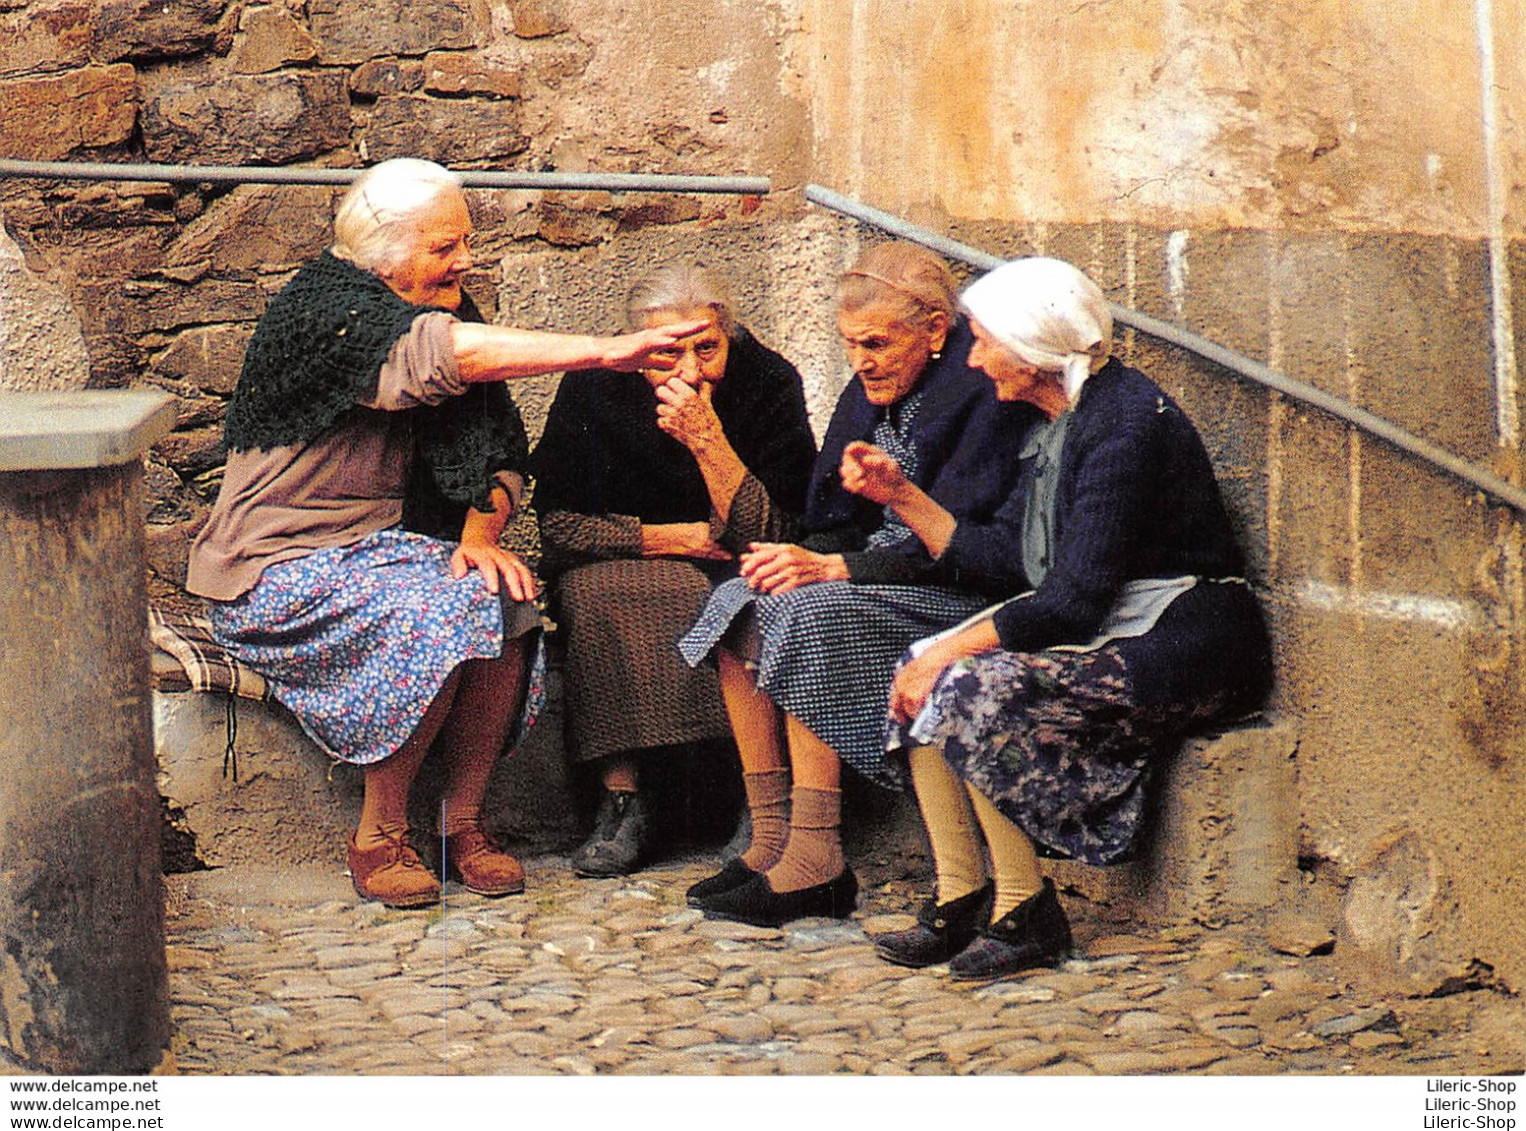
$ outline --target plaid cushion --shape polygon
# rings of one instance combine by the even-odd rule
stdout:
[[[163,610],[149,605],[149,635],[155,650],[152,664],[156,689],[164,691],[221,691],[252,700],[267,701],[271,698],[267,682],[261,675],[229,656],[213,637],[210,622],[204,617]]]

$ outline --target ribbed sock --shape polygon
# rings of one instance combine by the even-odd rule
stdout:
[[[444,815],[444,835],[452,836],[479,823],[480,819],[480,807],[470,807],[463,805],[450,806],[446,805]]]
[[[1043,877],[1032,841],[1018,826],[1001,814],[992,801],[977,789],[966,786],[974,812],[986,839],[995,880],[995,898],[992,915],[993,923],[1042,889]]]
[[[978,832],[969,796],[962,781],[949,765],[938,747],[926,746],[910,750],[908,760],[917,801],[928,833],[937,879],[937,903],[948,903],[984,886],[987,878]]]
[[[739,859],[754,872],[765,872],[780,860],[789,837],[789,795],[790,775],[788,770],[780,769],[753,773],[744,773],[744,786],[751,823],[751,842]]]
[[[836,879],[846,869],[840,839],[841,790],[820,790],[795,787],[791,795],[791,812],[788,840],[779,862],[766,873],[769,885],[776,894],[797,891]]]

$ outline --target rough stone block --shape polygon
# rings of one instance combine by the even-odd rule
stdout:
[[[168,282],[134,280],[121,284],[89,289],[103,302],[120,305],[109,314],[115,328],[137,333],[148,333],[172,327],[227,322],[253,321],[262,314],[268,300],[264,291],[254,282],[208,278],[191,285]]]
[[[96,15],[92,52],[95,58],[108,61],[176,58],[198,54],[211,49],[217,40],[219,27],[228,7],[228,0],[102,0]]]
[[[154,1068],[171,1039],[156,796],[149,730],[147,665],[145,661],[141,475],[136,457],[170,417],[168,397],[13,393],[0,414],[6,433],[0,467],[24,469],[0,475],[0,699],[0,938],[4,941],[0,969],[0,1059],[12,1070],[65,1075],[140,1073]]]
[[[509,0],[509,6],[513,19],[513,33],[520,38],[540,38],[566,31],[570,26],[558,0]]]
[[[195,838],[197,857],[209,865],[244,863],[274,866],[312,863],[344,866],[345,848],[359,815],[364,776],[358,768],[332,761],[308,738],[290,714],[278,705],[237,701],[238,782],[222,775],[226,733],[224,697],[209,693],[154,692],[155,749],[159,760],[161,790],[170,803],[186,811],[184,825]],[[578,827],[561,745],[559,680],[553,672],[549,704],[519,750],[496,767],[485,805],[487,824],[520,848],[565,849]],[[430,796],[439,790],[439,774],[431,759],[422,770],[414,792],[413,821],[417,827],[430,829],[435,815]]]
[[[82,0],[54,0],[54,2],[23,6],[19,11],[0,11],[0,42],[6,45],[0,56],[0,75],[62,70],[84,65],[88,62],[91,33],[91,7]]]
[[[246,324],[197,327],[179,334],[170,345],[153,359],[154,370],[174,379],[187,382],[207,392],[231,396],[241,369],[243,355],[253,328]]]
[[[143,106],[142,125],[145,151],[151,160],[161,162],[198,162],[216,164],[266,163],[277,164],[334,150],[348,143],[352,125],[344,76],[335,72],[229,76],[215,82],[174,84],[160,91]]]
[[[154,449],[157,456],[182,476],[189,478],[202,473],[224,462],[222,450],[222,429],[220,425],[173,432],[158,442]]]
[[[373,99],[384,95],[418,91],[423,88],[425,78],[424,65],[418,60],[381,59],[370,61],[356,68],[351,74],[350,89],[352,94]]]
[[[332,190],[322,187],[245,185],[222,198],[185,228],[164,256],[164,263],[169,270],[202,263],[219,274],[269,273],[309,261],[327,246],[331,237]]]
[[[431,53],[424,61],[425,80],[423,88],[427,93],[448,96],[482,96],[500,99],[515,99],[521,96],[522,88],[521,77],[517,70],[495,65],[491,62],[471,53]]]
[[[1056,879],[1099,901],[1122,904],[1136,914],[1160,921],[1224,922],[1277,907],[1297,882],[1299,819],[1294,759],[1299,741],[1293,723],[1280,721],[1190,739],[1170,764],[1158,785],[1159,809],[1142,858],[1104,870],[1056,860],[1049,867]]]
[[[133,129],[138,99],[136,70],[129,64],[89,67],[57,76],[0,82],[0,137],[4,137],[7,151],[25,155],[31,160],[57,160],[79,148],[111,145],[128,141]]]
[[[359,811],[362,782],[360,770],[341,765],[333,766],[284,709],[247,700],[237,700],[238,781],[222,775],[226,739],[224,698],[213,693],[154,693],[155,748],[160,770],[160,792],[185,812],[185,824],[195,836],[197,857],[211,866],[239,863],[278,864],[341,863]]]
[[[244,9],[240,16],[238,30],[228,59],[233,71],[246,74],[268,73],[288,64],[310,62],[318,56],[318,44],[290,10],[276,5],[261,5]]]
[[[383,0],[377,3],[359,3],[352,0],[313,0],[308,9],[312,31],[319,43],[321,61],[326,64],[358,64],[379,56],[402,55],[425,55],[428,51],[471,48],[479,45],[478,17],[470,0]]]
[[[375,162],[399,156],[421,157],[449,164],[512,156],[527,149],[530,142],[523,132],[516,102],[479,102],[390,95],[379,99],[362,136],[368,160]]]

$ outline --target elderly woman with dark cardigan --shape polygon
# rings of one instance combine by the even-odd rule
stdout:
[[[212,514],[192,547],[187,588],[209,600],[214,634],[230,653],[266,677],[277,698],[333,757],[364,767],[364,801],[347,859],[357,893],[399,908],[437,903],[442,889],[411,844],[406,817],[410,787],[427,752],[438,738],[445,769],[445,867],[475,893],[499,896],[524,889],[524,871],[484,830],[480,811],[490,775],[528,701],[527,682],[538,639],[534,576],[498,540],[523,490],[527,450],[519,416],[501,381],[591,364],[636,370],[693,328],[680,325],[609,340],[483,325],[460,286],[471,265],[471,221],[458,177],[433,163],[399,158],[362,173],[337,208],[334,247],[300,270],[270,303],[251,340],[227,417],[228,464]]]
[[[1147,377],[1110,356],[1112,322],[1102,294],[1088,277],[1062,261],[1034,257],[1005,264],[970,286],[962,298],[976,338],[970,361],[988,375],[1003,401],[1027,400],[1048,419],[1027,441],[1021,482],[993,524],[1013,531],[1004,544],[1019,547],[1024,593],[964,626],[915,644],[891,686],[891,748],[903,751],[933,849],[938,891],[913,928],[877,937],[877,951],[891,962],[918,967],[948,961],[954,979],[987,980],[1057,961],[1070,946],[1070,929],[1051,882],[1041,876],[1036,849],[1098,866],[1129,856],[1145,815],[1151,774],[1191,729],[1243,715],[1261,703],[1271,677],[1268,638],[1202,443],[1183,411]],[[1000,553],[1003,540],[949,515],[879,453],[864,453],[846,475],[851,487],[893,508],[918,534],[952,554]]]
[[[897,658],[911,641],[963,619],[1012,586],[1005,567],[994,577],[930,556],[911,530],[889,508],[844,490],[839,472],[847,449],[868,439],[896,455],[908,478],[951,513],[974,522],[988,522],[1015,484],[1022,437],[1038,416],[1029,405],[1001,405],[982,376],[967,366],[970,331],[954,314],[954,281],[940,258],[910,243],[889,243],[868,249],[839,281],[837,321],[855,376],[839,400],[814,469],[800,544],[756,544],[742,559],[742,577],[719,587],[681,646],[691,665],[715,656],[742,763],[752,828],[752,842],[742,856],[689,890],[689,900],[708,915],[770,926],[811,915],[846,917],[854,907],[858,884],[843,857],[839,833],[841,762],[881,785],[889,785],[883,754],[884,701]]]
[[[609,876],[632,872],[649,852],[652,817],[638,783],[642,766],[691,744],[731,736],[715,672],[685,666],[676,648],[717,582],[736,575],[735,557],[750,543],[791,538],[802,512],[815,448],[798,371],[736,321],[728,288],[718,275],[696,267],[670,265],[637,282],[627,300],[627,324],[634,329],[697,321],[702,327],[672,347],[672,370],[646,370],[642,379],[611,371],[570,374],[561,384],[533,458],[545,573],[550,579],[553,615],[566,642],[564,715],[571,758],[597,767],[604,787],[593,831],[571,860],[581,876]]]

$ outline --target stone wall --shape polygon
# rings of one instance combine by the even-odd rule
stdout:
[[[15,157],[351,165],[406,152],[465,167],[768,174],[776,188],[766,199],[473,192],[482,251],[475,291],[501,320],[553,328],[614,330],[620,294],[643,265],[683,256],[725,267],[737,278],[748,322],[802,365],[818,426],[845,377],[827,311],[831,277],[872,233],[802,205],[798,187],[814,180],[993,252],[1062,254],[1092,271],[1118,302],[1178,323],[1369,408],[1518,480],[1526,291],[1526,71],[1520,6],[1374,0],[1116,0],[1092,6],[903,0],[452,0],[243,4],[197,0],[0,0],[0,149]],[[1526,554],[1518,516],[1344,426],[1129,332],[1120,348],[1181,398],[1208,438],[1278,632],[1278,713],[1297,723],[1296,774],[1305,878],[1341,891],[1344,939],[1425,989],[1465,976],[1526,984],[1523,745],[1526,741]],[[0,181],[0,217],[19,251],[0,261],[0,287],[72,306],[93,386],[154,383],[181,396],[181,425],[150,462],[153,583],[168,595],[217,479],[216,431],[244,341],[270,293],[328,238],[329,190]],[[534,429],[556,382],[550,378],[518,389]]]

